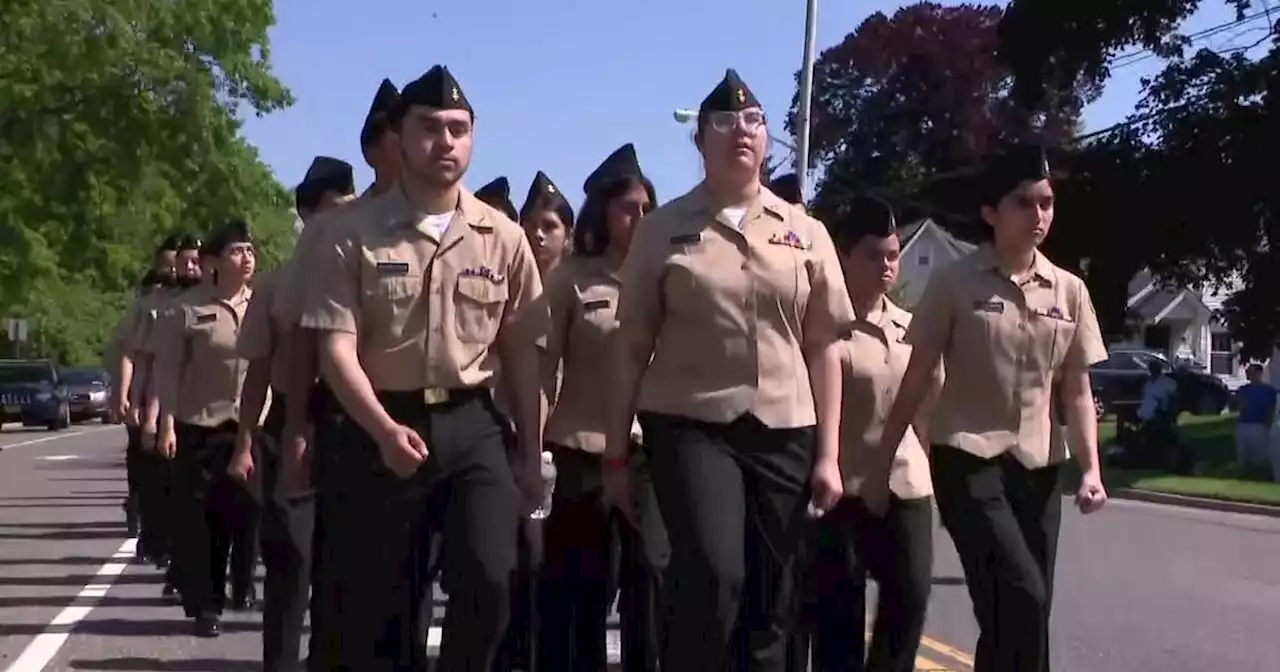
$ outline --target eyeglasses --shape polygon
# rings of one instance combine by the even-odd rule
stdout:
[[[754,133],[766,124],[766,114],[760,109],[748,109],[736,112],[730,111],[714,111],[709,113],[707,119],[711,128],[719,133],[727,133],[740,126],[744,131]]]

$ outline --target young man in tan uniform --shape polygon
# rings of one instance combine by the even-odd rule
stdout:
[[[910,358],[911,346],[904,341],[913,316],[889,300],[887,292],[897,284],[901,249],[890,206],[872,197],[856,198],[832,225],[832,233],[858,319],[849,338],[842,343],[843,385],[840,461],[845,484],[845,498],[819,522],[818,551],[812,578],[816,592],[813,672],[913,672],[924,625],[931,585],[933,552],[932,485],[926,446],[932,401],[926,401],[895,452],[890,478],[891,504],[884,519],[866,512],[857,497],[871,455],[878,447],[880,436]],[[862,637],[851,635],[866,631],[866,579],[869,574],[877,580],[877,608],[869,652]],[[942,381],[940,369],[931,396],[935,398]]]
[[[261,549],[265,569],[262,644],[264,672],[296,672],[300,659],[300,648],[311,580],[312,542],[316,511],[305,445],[284,442],[285,414],[291,397],[287,343],[295,327],[272,310],[276,291],[292,260],[254,283],[256,288],[245,314],[237,345],[240,356],[249,361],[242,392],[237,447],[231,462],[231,474],[246,485],[256,475],[260,480],[264,502]],[[341,160],[318,156],[295,191],[296,211],[305,223],[321,213],[354,199],[353,167]],[[260,426],[259,422],[270,392],[270,411]]]
[[[764,111],[732,69],[701,105],[697,138],[707,178],[691,192],[659,208],[642,221],[620,275],[618,346],[612,386],[620,394],[611,411],[606,463],[613,502],[623,502],[630,424],[636,409],[650,453],[654,484],[673,550],[665,578],[669,589],[668,633],[661,664],[665,672],[719,670],[745,652],[748,667],[759,670],[784,670],[793,613],[792,577],[807,512],[822,513],[836,503],[842,490],[838,461],[840,398],[839,339],[855,320],[833,245],[824,225],[760,185],[760,171],[768,141]]]
[[[341,659],[329,665],[365,671],[412,669],[427,664],[414,640],[429,612],[419,609],[430,591],[429,552],[433,536],[444,534],[449,602],[439,663],[441,670],[489,670],[507,622],[509,577],[514,568],[517,518],[541,499],[540,464],[543,401],[539,383],[538,346],[547,326],[535,261],[521,228],[459,186],[471,155],[474,115],[460,87],[446,68],[438,65],[404,88],[392,124],[399,132],[404,164],[400,187],[335,212],[343,237],[316,269],[316,286],[306,299],[301,326],[321,332],[321,369],[346,413],[341,443],[333,447],[343,467],[339,487],[345,514],[332,542],[333,571],[340,573],[342,608],[358,615],[343,633]],[[490,394],[500,368],[521,445],[510,462],[503,436],[506,430]]]
[[[252,292],[248,285],[254,269],[253,241],[244,223],[231,223],[216,232],[205,248],[218,259],[215,281],[188,292],[165,327],[156,352],[157,386],[162,417],[157,438],[161,453],[175,457],[176,540],[175,559],[186,616],[195,619],[195,633],[205,638],[220,635],[220,615],[225,604],[226,569],[233,543],[245,549],[256,547],[256,538],[241,538],[252,530],[245,520],[252,514],[244,489],[230,480],[227,471],[235,440],[241,388],[247,364],[236,352],[237,335]],[[232,607],[243,607],[252,601],[252,554],[246,571],[242,557],[232,561]]]
[[[1056,420],[1065,420],[1068,439],[1083,472],[1075,503],[1086,514],[1099,510],[1106,502],[1097,451],[1097,421],[1087,367],[1107,357],[1097,319],[1084,281],[1054,264],[1037,250],[1051,228],[1055,197],[1043,148],[1018,144],[995,156],[985,169],[980,192],[982,218],[992,227],[993,241],[935,274],[916,308],[907,339],[914,351],[878,448],[869,461],[861,495],[872,512],[886,509],[891,458],[927,392],[932,370],[941,357],[948,372],[930,428],[933,479],[939,513],[960,554],[980,631],[975,657],[975,672],[1048,671],[1050,610],[1061,508],[1060,473],[1068,441],[1054,440]],[[1066,418],[1055,418],[1058,403]]]

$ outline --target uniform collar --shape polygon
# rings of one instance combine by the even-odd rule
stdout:
[[[744,224],[751,221],[756,217],[762,214],[766,214],[779,221],[785,221],[787,209],[791,206],[765,187],[761,186],[757,195],[748,206],[743,219]],[[704,182],[695,187],[690,194],[691,206],[699,213],[713,218],[719,212],[720,208],[716,207]]]
[[[876,306],[868,313],[858,318],[882,329],[891,324],[906,330],[909,320],[909,314],[893,302],[886,296],[882,296]]]
[[[488,231],[493,230],[496,211],[486,205],[465,189],[460,189],[457,209],[441,244],[462,234],[467,230]],[[426,231],[420,226],[426,216],[411,205],[401,187],[398,183],[385,194],[379,197],[384,219],[389,226],[407,226]]]
[[[1011,274],[1002,265],[995,253],[993,246],[989,243],[984,243],[973,253],[979,269],[983,271],[999,273],[1002,277],[1009,278]],[[1053,288],[1056,274],[1054,265],[1041,252],[1035,250],[1030,274],[1041,286]]]

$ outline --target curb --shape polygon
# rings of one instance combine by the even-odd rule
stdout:
[[[1274,518],[1280,518],[1280,506],[1274,506],[1200,497],[1181,495],[1128,488],[1123,488],[1112,493],[1112,497],[1116,498],[1197,509],[1233,513],[1249,514]]]

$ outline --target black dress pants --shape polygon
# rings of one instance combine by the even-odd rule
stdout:
[[[655,494],[647,447],[638,447],[632,453],[630,465],[635,521],[629,521],[620,516],[614,515],[614,527],[621,553],[618,564],[618,611],[620,619],[623,669],[629,672],[656,672],[665,636],[665,615],[663,611],[663,576],[670,559],[670,544]]]
[[[924,628],[932,578],[932,498],[905,500],[893,496],[884,518],[871,515],[858,499],[846,498],[820,520],[816,558],[813,566],[816,594],[816,620],[813,637],[813,672],[912,672]],[[878,583],[877,608],[869,653],[863,635],[866,628],[866,579],[869,574]]]
[[[671,559],[665,575],[667,630],[660,663],[664,672],[698,672],[719,671],[781,672],[787,665],[787,641],[795,620],[798,550],[810,523],[807,518],[808,484],[813,462],[814,436],[812,428],[771,429],[749,414],[727,424],[710,423],[677,416],[641,412],[639,417],[646,441],[655,447],[650,454],[655,491],[671,543]]]
[[[178,444],[175,462],[175,563],[185,612],[190,617],[213,617],[220,614],[225,604],[229,559],[233,595],[240,597],[251,594],[257,542],[257,490],[253,482],[247,487],[233,480],[227,473],[237,431],[236,422],[227,422],[213,428],[181,423],[176,427]]]
[[[1048,672],[1049,618],[1062,502],[1059,465],[1029,470],[1010,455],[985,459],[949,446],[935,445],[932,450],[932,472],[940,519],[952,537],[962,563],[980,632],[975,654],[974,672]]]
[[[520,500],[498,416],[487,390],[460,390],[445,403],[426,405],[422,392],[378,393],[390,416],[421,434],[431,452],[425,463],[409,478],[399,478],[385,468],[373,440],[350,420],[343,423],[341,440],[332,447],[338,458],[329,466],[339,470],[328,477],[324,519],[326,583],[332,581],[334,613],[325,615],[325,630],[338,641],[325,649],[326,661],[311,664],[327,670],[418,672],[426,668],[425,649],[418,644],[432,589],[433,537],[444,536],[442,566],[449,596],[436,672],[490,672],[509,616],[509,581],[516,564],[516,532]]]
[[[283,441],[285,395],[276,394],[261,435],[255,443],[263,494],[261,550],[265,571],[263,613],[263,672],[296,672],[299,664],[303,627],[308,605],[311,575],[312,536],[315,520],[315,500],[313,490],[298,491],[293,486],[290,475],[286,473]]]

